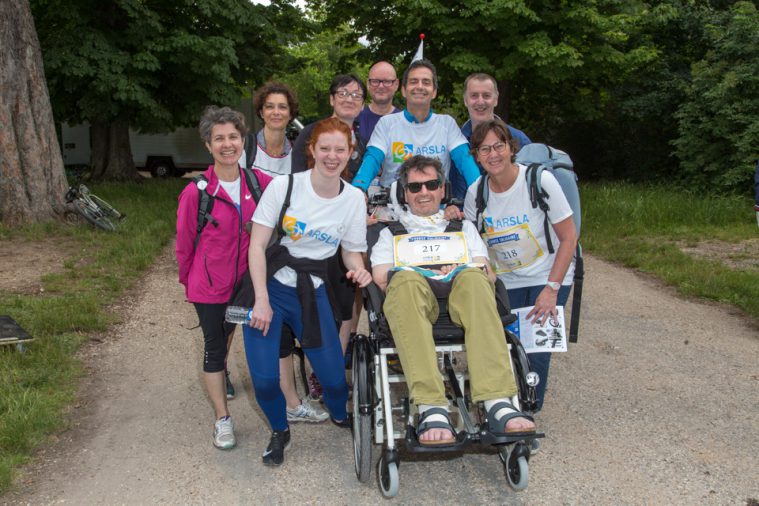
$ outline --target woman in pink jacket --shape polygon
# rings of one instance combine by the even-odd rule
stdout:
[[[185,287],[187,300],[194,304],[204,336],[204,382],[215,412],[213,443],[219,449],[229,449],[235,446],[234,426],[228,410],[225,383],[225,366],[227,351],[235,325],[225,323],[225,311],[237,282],[248,275],[248,250],[250,238],[246,224],[251,221],[258,195],[250,188],[238,163],[243,149],[243,141],[247,131],[243,115],[227,107],[210,106],[205,111],[199,123],[200,134],[215,162],[203,173],[204,179],[192,181],[180,194],[177,221],[176,255],[179,267],[179,280]],[[203,190],[213,203],[206,225],[198,230],[199,207]],[[262,191],[272,179],[259,171],[253,171]]]

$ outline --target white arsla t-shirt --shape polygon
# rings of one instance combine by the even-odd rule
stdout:
[[[380,232],[378,241],[372,249],[371,258],[371,265],[394,264],[394,246],[393,235],[389,228],[385,228]],[[410,234],[423,233],[443,233],[448,223],[443,217],[442,211],[427,219],[420,217],[415,217],[412,225],[401,218],[401,222]],[[466,242],[470,260],[472,263],[475,257],[488,257],[487,249],[473,224],[464,220],[462,229]]]
[[[312,187],[311,180],[312,170],[293,174],[293,187],[289,207],[285,214],[284,227],[286,233],[281,242],[294,257],[319,260],[329,258],[335,254],[339,244],[347,251],[362,252],[367,251],[366,238],[366,207],[364,194],[357,188],[345,182],[343,190],[337,197],[329,199],[318,196]],[[288,176],[278,176],[268,185],[254,213],[252,221],[275,229],[287,191]],[[291,287],[296,287],[297,275],[291,267],[284,267],[273,275],[280,282]],[[315,287],[319,287],[323,282],[319,277],[311,276]]]
[[[487,205],[483,215],[484,224],[487,234],[483,237],[489,245],[491,265],[508,289],[545,285],[547,281],[556,256],[548,251],[544,225],[545,214],[538,207],[533,209],[530,200],[526,177],[526,166],[518,165],[519,173],[515,182],[507,191],[500,193],[493,192],[490,188]],[[557,180],[549,171],[543,171],[541,181],[542,188],[550,195],[547,201],[549,205],[548,218],[550,224],[559,223],[572,215],[572,211]],[[465,218],[474,222],[476,218],[476,196],[477,188],[482,176],[467,191],[464,208]],[[572,283],[575,263],[571,263],[561,285],[568,285]],[[554,250],[558,251],[559,241],[552,227],[548,227]],[[494,255],[494,247],[503,249]]]
[[[398,177],[400,165],[408,158],[415,155],[422,155],[441,160],[443,171],[447,179],[451,166],[450,152],[459,146],[468,142],[451,116],[432,113],[429,119],[423,123],[409,121],[406,111],[401,113],[385,115],[379,120],[372,134],[368,146],[377,148],[385,154],[380,177],[380,183],[382,187],[389,187]]]

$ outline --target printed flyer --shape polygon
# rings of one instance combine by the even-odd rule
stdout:
[[[544,352],[567,352],[567,335],[565,327],[564,312],[563,306],[557,306],[558,316],[548,318],[541,324],[532,324],[526,317],[528,313],[532,310],[532,306],[512,310],[518,317],[516,321],[505,327],[517,336],[527,353]]]

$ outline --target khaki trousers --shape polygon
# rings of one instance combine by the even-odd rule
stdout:
[[[471,268],[460,273],[454,278],[448,301],[448,308],[452,321],[464,329],[472,398],[474,402],[510,397],[518,393],[512,371],[511,362],[502,324],[496,306],[494,286],[481,269]],[[393,275],[387,289],[383,310],[392,332],[410,392],[413,403],[443,406],[448,404],[440,372],[432,334],[432,324],[438,319],[439,309],[437,301],[424,277],[414,271],[399,271]]]

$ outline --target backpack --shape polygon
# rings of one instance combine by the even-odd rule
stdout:
[[[244,148],[246,157],[245,160],[245,168],[251,168],[256,156],[258,143],[256,137],[251,132],[247,132],[245,139]]]
[[[579,322],[584,274],[584,262],[582,256],[582,249],[579,241],[581,226],[581,209],[577,177],[570,156],[565,152],[541,143],[531,143],[522,147],[516,156],[516,162],[527,166],[526,177],[532,207],[541,209],[545,213],[544,226],[547,247],[552,255],[555,251],[550,236],[550,224],[548,220],[547,213],[550,208],[548,201],[551,197],[541,186],[542,173],[547,170],[556,178],[572,210],[578,239],[575,255],[575,269],[573,281],[574,289],[569,337],[569,341],[575,343],[578,338]],[[488,178],[487,174],[481,178],[476,191],[476,226],[482,231],[482,215],[486,207],[489,194]]]
[[[216,197],[209,194],[206,189],[208,182],[207,178],[202,174],[192,178],[198,189],[199,195],[199,201],[196,234],[194,246],[197,247],[202,231],[209,222],[218,227],[218,223],[211,214]],[[256,204],[259,202],[262,192],[258,179],[252,169],[247,168],[242,169],[246,184]]]

